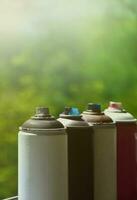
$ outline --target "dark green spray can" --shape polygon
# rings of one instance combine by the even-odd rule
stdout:
[[[91,144],[92,138],[92,130],[88,123],[83,120],[77,108],[74,108],[66,107],[63,113],[61,114],[60,115],[58,120],[63,124],[66,128],[68,139],[68,182],[69,200],[91,200],[92,198],[92,178],[91,180],[92,172],[92,142]]]

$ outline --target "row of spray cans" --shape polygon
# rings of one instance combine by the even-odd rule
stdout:
[[[18,143],[19,147],[18,150],[19,168],[18,173],[19,177],[18,184],[18,200],[137,200],[137,153],[136,130],[136,119],[122,108],[122,104],[117,102],[110,102],[109,107],[102,113],[100,104],[88,103],[88,109],[81,114],[79,113],[78,109],[74,108],[66,107],[57,120],[49,114],[49,108],[38,107],[34,116],[23,124],[20,128]]]

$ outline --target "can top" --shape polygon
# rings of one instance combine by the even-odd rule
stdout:
[[[62,123],[63,123],[64,126],[75,127],[73,126],[78,127],[85,126],[89,126],[88,123],[85,122],[82,118],[82,116],[79,111],[78,108],[74,107],[65,107],[64,112],[59,115],[59,119],[58,120]]]
[[[63,128],[63,125],[52,116],[50,115],[49,110],[47,107],[37,107],[36,110],[36,112],[34,116],[33,116],[23,124],[20,128],[20,130],[25,130],[27,131],[36,130],[53,129]]]
[[[102,112],[101,111],[101,105],[96,103],[88,103],[88,109],[82,113],[83,119],[90,123],[95,124],[108,123],[112,123],[112,121],[110,117],[106,115]]]
[[[112,120],[116,122],[129,122],[136,121],[136,120],[133,116],[133,115],[127,112],[123,107],[123,106],[121,102],[112,102],[112,100],[109,104],[108,108],[104,111],[107,116],[108,114],[109,118],[110,116]]]

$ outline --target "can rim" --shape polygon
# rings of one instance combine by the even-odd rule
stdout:
[[[134,119],[130,120],[114,120],[115,123],[119,122],[122,123],[136,123],[137,121],[137,119]]]
[[[65,130],[65,128],[53,128],[47,129],[33,128],[29,128],[21,127],[20,125],[19,130],[22,131],[42,131],[40,132],[49,131],[56,131]]]
[[[18,198],[18,196],[14,196],[12,197],[10,197],[2,200],[17,200]]]

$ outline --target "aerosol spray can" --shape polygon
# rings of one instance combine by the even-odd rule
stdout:
[[[19,158],[19,186],[18,184],[19,192],[19,200],[68,200],[68,172],[67,149],[67,137],[66,132],[62,124],[49,114],[48,108],[40,107],[36,109],[36,114],[30,119],[23,124],[20,128],[18,139],[19,150],[18,154]]]
[[[129,113],[124,110],[121,102],[110,102],[108,109],[105,110],[106,115],[107,115],[112,118],[113,121],[116,122],[117,130],[117,192],[118,200],[137,200],[137,138],[136,119]]]
[[[88,110],[87,110],[82,113],[83,117],[84,120],[88,122],[91,127],[92,127],[94,132],[93,135],[93,142],[92,140],[93,148],[93,152],[92,150],[93,156],[93,192],[94,200],[116,200],[116,129],[115,125],[110,118],[103,113],[101,111],[101,107],[99,104],[89,103],[88,106]]]
[[[91,167],[92,169],[92,157],[91,153],[92,145],[91,147],[92,134],[92,130],[89,126],[82,118],[77,108],[66,107],[64,111],[60,116],[58,120],[66,127],[68,138],[68,166],[69,180],[68,178],[69,187],[68,185],[69,191],[69,200],[92,200],[92,181],[91,177],[92,173]]]

